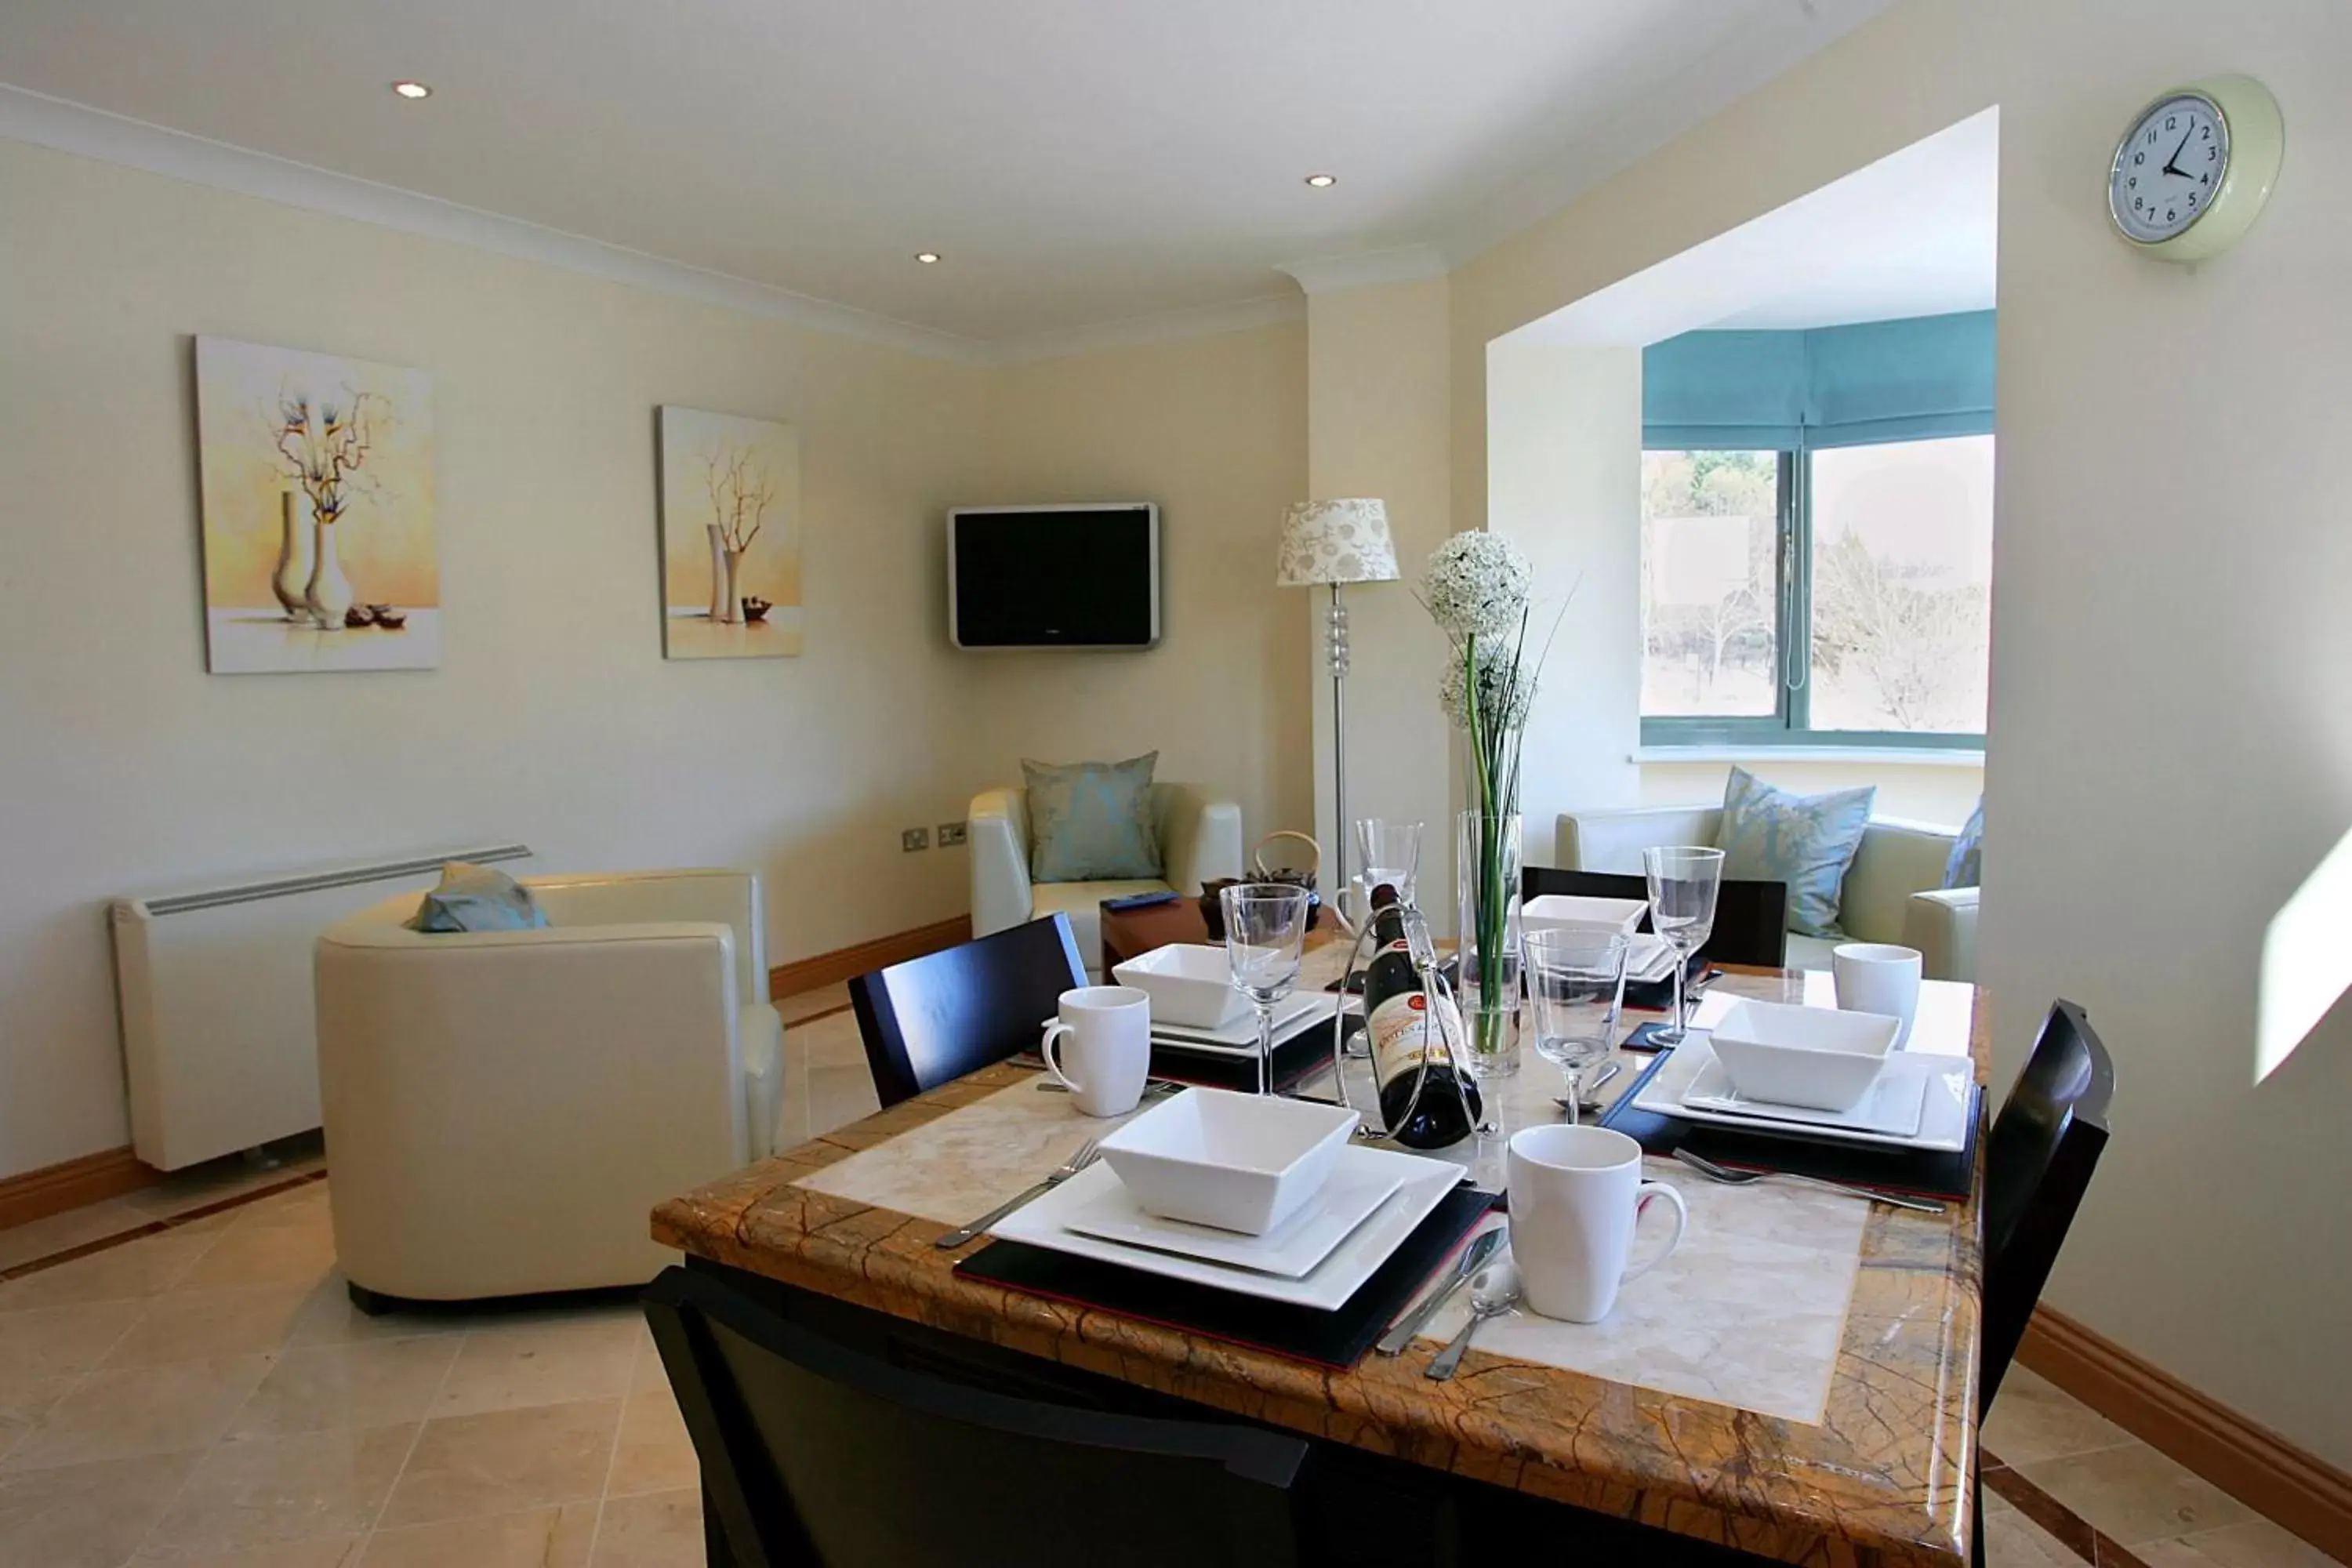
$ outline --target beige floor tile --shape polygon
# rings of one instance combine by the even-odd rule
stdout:
[[[118,1197],[0,1231],[0,1268],[12,1268],[152,1223],[155,1217]]]
[[[269,1147],[278,1163],[269,1166],[256,1165],[240,1155],[229,1155],[170,1173],[163,1182],[128,1195],[124,1202],[152,1217],[178,1214],[282,1183],[323,1165],[323,1147],[320,1136],[314,1133],[284,1140]]]
[[[2012,1467],[2087,1521],[2126,1547],[2234,1524],[2252,1517],[2252,1510],[2145,1444],[2134,1442],[2123,1447]]]
[[[286,1342],[309,1296],[300,1285],[262,1285],[254,1287],[197,1290],[178,1289],[136,1304],[139,1319],[106,1355],[103,1365],[110,1368],[152,1365],[189,1359],[274,1352]]]
[[[223,1436],[239,1408],[270,1369],[267,1356],[243,1356],[174,1363],[164,1366],[91,1373],[27,1429],[0,1468],[12,1472],[140,1455],[203,1448]]]
[[[331,1226],[331,1215],[328,1184],[323,1183],[310,1183],[285,1193],[274,1194],[226,1213],[237,1229],[251,1229],[290,1226],[322,1227]]]
[[[16,1381],[44,1376],[78,1374],[92,1367],[138,1322],[144,1307],[137,1300],[29,1310],[0,1314],[0,1381]]]
[[[698,1489],[688,1489],[606,1500],[599,1521],[592,1568],[701,1568],[706,1561],[704,1532]]]
[[[157,1294],[176,1283],[219,1238],[216,1235],[173,1231],[139,1238],[0,1285],[0,1311],[58,1305],[139,1299]]]
[[[436,1417],[622,1395],[627,1391],[637,1347],[635,1324],[624,1319],[600,1318],[588,1321],[478,1330],[466,1338],[431,1410]]]
[[[594,1500],[601,1496],[623,1403],[616,1398],[428,1420],[380,1522],[385,1529]]]
[[[666,1387],[631,1395],[625,1404],[606,1492],[607,1496],[629,1496],[698,1486],[700,1479],[696,1451],[671,1393]]]
[[[649,1330],[641,1321],[630,1392],[635,1394],[657,1389],[667,1391],[671,1388],[667,1374]]]
[[[2127,1444],[2132,1436],[2028,1369],[2012,1365],[2006,1374],[1982,1433],[1985,1448],[2011,1467]]]
[[[331,1230],[325,1226],[299,1225],[248,1226],[235,1223],[173,1288],[181,1290],[268,1284],[316,1285],[335,1268],[335,1254]]]
[[[2133,1550],[2151,1568],[2333,1568],[2335,1559],[2268,1520],[2255,1519],[2233,1525],[2166,1541],[2143,1542]]]
[[[36,1423],[81,1380],[79,1375],[29,1378],[0,1383],[0,1460],[5,1460]]]
[[[813,990],[795,994],[777,1000],[773,1004],[784,1023],[789,1026],[814,1016],[848,1006],[850,1000],[846,983],[838,983]]]
[[[0,1478],[0,1568],[118,1568],[132,1552],[199,1463],[196,1453],[181,1453],[116,1459]]]
[[[285,1351],[233,1421],[232,1435],[269,1435],[415,1422],[425,1418],[461,1343],[457,1336],[444,1336],[311,1347]]]
[[[439,1312],[393,1311],[371,1316],[351,1304],[345,1278],[336,1270],[312,1288],[302,1303],[288,1342],[289,1347],[370,1342],[463,1333],[474,1324],[467,1318]]]
[[[147,1548],[152,1553],[225,1553],[291,1542],[344,1540],[371,1529],[417,1436],[416,1425],[399,1425],[352,1430],[240,1439],[220,1444],[207,1452],[176,1500],[156,1525]]]
[[[852,1067],[813,1066],[810,1072],[810,1127],[813,1137],[875,1114],[879,1102],[867,1068],[862,1063]]]
[[[135,1555],[126,1568],[357,1568],[368,1540],[360,1534],[311,1540],[277,1542],[224,1552],[185,1552],[148,1547]],[[460,1568],[454,1559],[446,1568]]]
[[[2063,1544],[2000,1497],[1989,1491],[1985,1494],[1985,1545],[1988,1568],[2091,1568]]]
[[[580,1503],[378,1531],[371,1540],[358,1568],[585,1568],[595,1527],[596,1504]]]

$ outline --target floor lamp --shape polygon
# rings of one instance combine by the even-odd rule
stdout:
[[[1338,843],[1330,881],[1332,904],[1344,921],[1351,825],[1347,816],[1344,682],[1349,668],[1348,615],[1339,590],[1347,583],[1393,581],[1400,575],[1383,501],[1373,499],[1343,499],[1294,502],[1286,512],[1281,536],[1277,583],[1284,587],[1328,585],[1327,649],[1333,690],[1333,790]]]

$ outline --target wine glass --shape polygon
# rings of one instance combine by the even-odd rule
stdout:
[[[1583,1072],[1605,1060],[1615,1049],[1629,942],[1622,931],[1595,928],[1544,928],[1528,932],[1524,939],[1525,969],[1533,1008],[1538,1052],[1561,1068],[1566,1081],[1565,1101],[1570,1124],[1578,1122]]]
[[[1372,889],[1384,883],[1394,887],[1402,901],[1414,904],[1423,824],[1418,821],[1402,822],[1366,817],[1354,823],[1362,887],[1368,901]]]
[[[1679,1045],[1686,1037],[1684,988],[1688,960],[1710,937],[1725,857],[1721,849],[1698,847],[1655,847],[1643,850],[1653,931],[1666,943],[1674,958],[1674,1013],[1669,1024],[1650,1037],[1663,1045]]]
[[[1278,883],[1241,883],[1223,888],[1220,893],[1232,984],[1255,1005],[1258,1024],[1258,1094],[1269,1093],[1274,1009],[1293,989],[1299,973],[1308,917],[1308,892],[1297,885]]]

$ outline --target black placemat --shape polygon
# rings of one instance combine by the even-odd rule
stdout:
[[[1622,1092],[1599,1122],[1637,1139],[1646,1153],[1669,1157],[1677,1147],[1727,1167],[1779,1172],[1879,1189],[1894,1194],[1965,1202],[1973,1193],[1977,1142],[1980,1128],[1981,1086],[1972,1086],[1967,1112],[1969,1133],[1964,1146],[1957,1152],[1930,1151],[1734,1131],[1641,1110],[1633,1103],[1674,1053],[1661,1052]]]
[[[1450,1193],[1339,1310],[1326,1310],[1255,1298],[1013,1241],[998,1240],[959,1263],[956,1273],[1021,1291],[1338,1369],[1351,1367],[1368,1352],[1492,1206],[1496,1195],[1464,1183]]]
[[[1153,1076],[1203,1086],[1255,1092],[1258,1086],[1255,1057],[1192,1049],[1155,1037],[1151,1045],[1150,1069]],[[1331,1065],[1330,1019],[1325,1017],[1276,1046],[1272,1060],[1272,1084],[1276,1090],[1286,1090]]]

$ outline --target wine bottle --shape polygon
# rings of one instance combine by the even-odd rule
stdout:
[[[1412,958],[1402,910],[1396,889],[1383,882],[1371,891],[1375,953],[1366,973],[1363,992],[1374,1077],[1388,1138],[1409,1148],[1432,1149],[1452,1145],[1470,1134],[1484,1111],[1478,1089],[1456,1066],[1454,1045],[1465,1038],[1459,1011],[1444,995],[1425,996]]]

